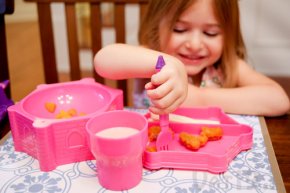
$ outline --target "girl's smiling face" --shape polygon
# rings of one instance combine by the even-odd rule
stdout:
[[[176,57],[184,63],[187,71],[188,75],[197,75],[205,68],[212,65],[219,60],[222,54],[223,48],[223,31],[214,13],[214,10],[212,4],[212,0],[197,0],[196,2],[183,12],[176,22],[173,27],[173,31],[169,32],[169,37],[163,34],[168,34],[165,29],[168,29],[166,19],[160,23],[159,29],[160,45],[161,51]]]

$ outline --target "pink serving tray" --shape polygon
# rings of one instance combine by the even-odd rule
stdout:
[[[174,131],[174,139],[170,145],[168,151],[151,152],[145,151],[144,153],[143,166],[149,169],[172,168],[180,169],[199,170],[208,171],[214,173],[221,173],[226,171],[229,164],[240,152],[251,148],[253,143],[252,136],[253,138],[253,130],[249,125],[240,124],[232,119],[224,113],[223,113],[221,109],[212,107],[214,108],[181,108],[173,113],[197,119],[219,120],[220,124],[213,125],[199,124],[170,123],[169,127]],[[195,151],[190,150],[184,147],[179,141],[179,133],[183,131],[194,134],[199,134],[202,126],[215,127],[221,127],[223,131],[223,135],[222,139],[215,141],[208,141],[206,145]],[[148,127],[159,125],[159,122],[149,122]],[[151,142],[147,145],[154,146],[156,142]],[[145,115],[148,119],[149,114]]]

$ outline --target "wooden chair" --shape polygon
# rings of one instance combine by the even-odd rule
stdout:
[[[14,11],[14,1],[12,0],[0,0],[0,44],[0,82],[7,80],[9,80],[8,58],[7,54],[6,35],[5,18],[5,14],[12,14]],[[10,87],[8,84],[8,86],[5,90],[7,96],[10,97],[11,95],[10,91]]]
[[[117,43],[126,43],[125,16],[125,6],[128,4],[137,4],[140,8],[140,19],[146,10],[147,0],[24,0],[28,2],[35,2],[37,5],[39,25],[42,48],[42,51],[46,83],[54,83],[59,81],[58,77],[54,39],[52,20],[52,14],[50,5],[53,3],[64,3],[65,11],[67,34],[70,70],[70,80],[77,80],[81,78],[81,74],[79,53],[80,47],[78,43],[76,7],[76,3],[88,3],[90,11],[91,47],[92,55],[94,56],[96,52],[102,48],[102,32],[101,34],[102,27],[101,8],[101,4],[106,3],[113,3],[114,7],[114,20],[113,27],[115,30],[115,38]],[[124,105],[128,105],[128,85],[126,80],[117,81],[117,88],[124,90]],[[103,78],[94,73],[94,76],[97,82],[104,83],[105,82]]]

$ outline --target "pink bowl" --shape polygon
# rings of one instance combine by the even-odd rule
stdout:
[[[85,125],[89,118],[94,116],[102,112],[118,109],[123,109],[123,94],[121,90],[110,88],[95,82],[91,77],[77,81],[43,85],[39,85],[35,90],[18,103],[8,108],[10,122],[15,148],[15,150],[25,152],[38,160],[40,165],[40,169],[44,171],[49,171],[54,169],[59,165],[92,159],[94,159],[88,147],[86,138]],[[65,119],[55,119],[56,115],[62,110],[67,111],[72,108],[77,110],[77,112],[84,112],[85,116],[77,116]],[[45,107],[45,102],[51,102],[56,104],[55,112],[51,113]]]
[[[49,85],[42,85],[38,86],[36,90],[22,100],[22,107],[25,112],[31,115],[36,118],[55,119],[55,115],[61,110],[68,110],[72,108],[76,109],[79,112],[84,112],[85,114],[89,114],[106,111],[113,101],[115,96],[114,97],[114,92],[111,92],[110,88],[97,84],[90,79],[83,79],[76,84],[76,82],[72,83],[64,83]],[[51,102],[56,104],[56,109],[54,113],[51,113],[44,108],[43,109],[45,102]]]

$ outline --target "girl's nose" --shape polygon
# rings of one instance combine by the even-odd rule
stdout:
[[[198,51],[202,48],[203,42],[202,43],[202,38],[199,34],[195,34],[193,35],[188,37],[185,43],[186,48],[191,50],[194,51]]]

